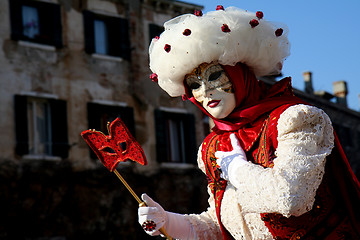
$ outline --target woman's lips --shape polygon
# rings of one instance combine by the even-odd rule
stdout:
[[[208,102],[207,106],[211,108],[213,108],[217,106],[220,102],[220,100],[213,100],[209,102]]]

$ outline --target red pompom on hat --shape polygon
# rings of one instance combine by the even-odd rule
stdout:
[[[203,16],[203,14],[201,10],[195,10],[195,14],[194,12],[195,16],[200,16],[198,17]]]
[[[223,32],[231,32],[231,31],[227,24],[223,24],[223,26],[221,28]]]
[[[222,5],[218,5],[216,9],[217,10],[224,10],[224,7]]]
[[[248,23],[250,24],[252,28],[255,28],[258,24],[259,26],[259,21],[255,19],[253,19]]]
[[[275,32],[275,35],[278,37],[282,35],[283,33],[283,29],[282,28],[278,28]]]
[[[190,29],[186,29],[183,31],[183,35],[188,36],[191,34],[191,30]]]
[[[153,82],[157,83],[158,81],[158,75],[156,73],[152,73],[150,76],[150,78]]]
[[[167,53],[170,52],[171,48],[171,45],[167,44],[165,44],[164,49]]]
[[[264,15],[262,11],[258,11],[257,10],[256,15],[258,19],[262,19]]]

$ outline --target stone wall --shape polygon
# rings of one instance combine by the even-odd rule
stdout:
[[[154,239],[144,233],[137,221],[137,213],[138,203],[120,182],[115,175],[103,167],[93,170],[74,172],[70,163],[64,161],[59,163],[40,161],[36,163],[30,162],[17,165],[11,161],[2,162],[0,168],[0,234],[0,239],[53,239],[59,240],[82,239]],[[119,171],[137,194],[146,193],[161,204],[167,210],[180,213],[199,213],[207,208],[206,178],[198,169],[160,169],[157,173],[147,176],[134,172],[130,166],[119,167]]]

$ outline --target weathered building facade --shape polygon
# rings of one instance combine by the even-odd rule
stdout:
[[[0,239],[72,239],[85,237],[92,239],[143,239],[147,237],[137,222],[137,203],[112,173],[101,165],[80,136],[81,132],[91,128],[107,133],[106,123],[120,116],[144,149],[148,162],[147,167],[128,162],[120,164],[119,171],[139,195],[145,191],[171,210],[180,212],[199,211],[206,206],[205,178],[195,167],[197,146],[204,136],[201,114],[190,103],[171,98],[149,79],[148,48],[151,39],[161,33],[163,22],[182,13],[192,13],[202,7],[177,1],[103,0],[5,0],[0,2],[0,42],[2,46],[0,53],[1,111],[0,198]]]
[[[199,10],[201,6],[169,0],[0,0],[0,84],[0,133],[0,239],[152,239],[145,234],[137,222],[137,203],[111,172],[102,166],[79,135],[86,129],[97,129],[106,133],[106,123],[120,116],[144,149],[148,162],[147,166],[129,162],[119,164],[118,170],[138,194],[145,192],[161,203],[168,210],[183,213],[201,212],[207,207],[206,178],[196,167],[197,148],[207,133],[207,120],[191,103],[170,97],[149,79],[148,56],[148,47],[152,38],[161,33],[163,23],[174,16]],[[309,94],[296,91],[299,96],[324,109],[339,126],[348,126],[358,141],[354,140],[348,149],[353,165],[359,169],[360,118],[358,113]]]

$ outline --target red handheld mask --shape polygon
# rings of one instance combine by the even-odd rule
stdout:
[[[118,118],[111,122],[108,126],[109,136],[99,131],[91,130],[82,131],[81,135],[87,143],[96,154],[104,166],[111,172],[115,169],[119,162],[126,162],[128,158],[133,161],[137,162],[143,165],[147,164],[146,158],[142,148],[138,142],[134,138],[121,120]]]

